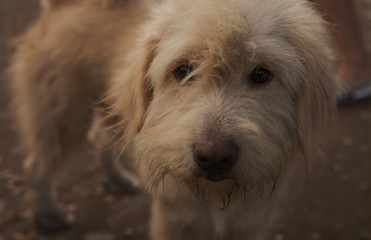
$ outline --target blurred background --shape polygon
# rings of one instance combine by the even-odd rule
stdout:
[[[285,240],[371,240],[371,101],[368,97],[371,78],[371,0],[315,0],[315,4],[330,24],[340,58],[338,77],[343,86],[343,95],[339,98],[344,104],[340,106],[338,115],[332,124],[325,142],[320,148],[319,162],[311,173],[305,188],[292,188],[289,201],[281,205],[282,214],[276,217],[267,239]],[[102,187],[102,176],[99,164],[87,156],[82,163],[84,170],[64,177],[60,188],[63,205],[71,211],[78,211],[78,222],[76,226],[62,234],[47,236],[40,235],[34,230],[31,218],[29,195],[25,178],[22,172],[22,161],[24,156],[20,150],[8,107],[9,96],[5,71],[12,50],[8,44],[11,39],[25,29],[37,16],[40,10],[38,0],[0,0],[0,240],[44,239],[59,240],[103,240],[130,239],[145,240],[147,235],[149,212],[149,198],[143,194],[118,197],[107,194]]]

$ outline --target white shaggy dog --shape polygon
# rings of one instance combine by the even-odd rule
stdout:
[[[243,240],[253,236],[258,226],[264,225],[264,216],[276,194],[275,185],[280,184],[296,162],[309,161],[316,144],[316,137],[335,105],[335,90],[333,78],[334,60],[326,25],[310,4],[304,0],[170,0],[151,5],[140,1],[124,0],[81,0],[71,1],[43,0],[44,9],[40,18],[20,39],[10,70],[14,100],[21,134],[28,156],[27,164],[34,187],[36,221],[43,230],[58,231],[67,226],[69,221],[58,209],[54,200],[53,190],[54,177],[60,165],[81,149],[94,115],[93,103],[97,103],[103,111],[96,111],[101,115],[95,127],[102,128],[93,138],[103,157],[112,163],[119,159],[128,169],[110,168],[154,195],[151,237],[155,240],[216,239]]]

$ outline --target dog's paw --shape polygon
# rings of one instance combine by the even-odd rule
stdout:
[[[51,234],[61,232],[68,229],[69,228],[74,224],[75,220],[75,216],[72,214],[66,214],[59,210],[39,210],[34,213],[34,219],[36,227],[41,233],[46,234]]]

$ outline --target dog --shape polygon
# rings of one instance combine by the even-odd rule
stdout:
[[[59,209],[55,200],[55,177],[59,169],[77,154],[88,140],[88,133],[93,132],[90,138],[114,176],[121,178],[121,183],[146,190],[153,196],[152,215],[150,235],[153,240],[182,239],[241,239],[254,238],[255,231],[264,225],[270,206],[293,169],[298,165],[310,165],[318,143],[318,137],[335,108],[336,88],[334,78],[336,59],[327,25],[311,3],[301,0],[196,0],[167,0],[160,2],[125,0],[43,0],[41,17],[16,41],[16,49],[9,69],[13,102],[21,138],[27,154],[25,165],[35,193],[34,202],[35,221],[40,228],[53,232],[62,230],[71,224],[71,218]]]

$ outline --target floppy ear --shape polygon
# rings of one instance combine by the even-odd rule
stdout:
[[[317,65],[317,67],[312,70],[316,71],[312,76],[313,81],[306,86],[302,86],[297,98],[298,125],[299,145],[304,157],[310,156],[316,149],[319,142],[319,137],[322,136],[325,131],[331,117],[335,111],[336,101],[336,92],[337,90],[334,83],[335,74],[333,72],[329,72],[325,67]],[[325,61],[324,64],[328,64]]]
[[[336,58],[332,46],[330,38],[324,23],[320,24],[315,24],[303,29],[305,32],[300,33],[301,38],[300,45],[301,53],[303,57],[304,73],[302,74],[303,78],[296,97],[297,105],[298,120],[297,124],[299,146],[304,157],[306,159],[314,153],[319,142],[319,138],[326,129],[330,119],[336,109],[336,99],[338,88],[336,87],[335,74]]]
[[[130,142],[139,131],[143,123],[147,109],[152,99],[153,92],[150,77],[147,73],[156,53],[156,44],[157,42],[154,37],[147,37],[139,43],[129,55],[123,66],[124,69],[117,74],[113,79],[105,102],[108,106],[109,111],[108,114],[109,118],[115,119],[113,126],[109,126],[115,130],[116,139],[117,138],[122,141],[125,147]]]

